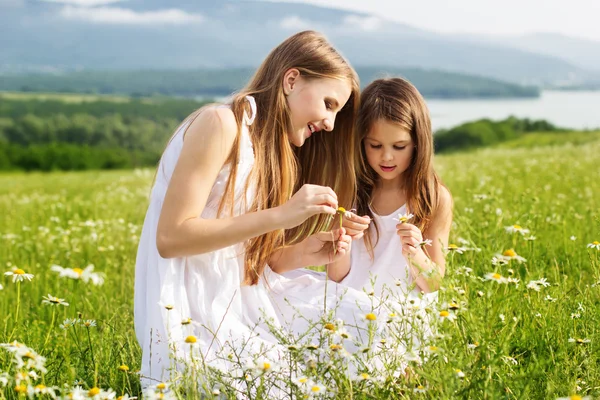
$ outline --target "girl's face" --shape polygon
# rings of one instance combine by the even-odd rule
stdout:
[[[307,79],[300,75],[298,70],[292,69],[284,76],[284,89],[291,114],[293,126],[293,131],[288,133],[289,141],[296,146],[302,146],[311,135],[322,130],[333,131],[336,114],[345,106],[351,94],[351,86],[346,80],[330,78]]]
[[[405,129],[398,125],[386,120],[376,120],[363,142],[368,164],[375,170],[382,180],[387,181],[397,181],[401,183],[401,176],[410,166],[414,151],[414,145],[409,132]]]

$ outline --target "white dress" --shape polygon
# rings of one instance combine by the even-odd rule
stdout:
[[[244,247],[241,243],[214,251],[189,257],[165,259],[158,254],[156,243],[156,230],[165,194],[183,145],[185,124],[176,133],[163,153],[144,223],[137,254],[134,305],[136,336],[142,349],[141,382],[144,387],[162,381],[168,380],[175,364],[173,358],[186,359],[190,348],[184,341],[189,334],[197,337],[197,344],[207,364],[222,369],[232,368],[218,353],[226,347],[235,348],[245,341],[251,343],[243,349],[248,355],[267,349],[271,357],[277,357],[278,342],[265,323],[268,319],[274,326],[297,333],[305,332],[311,321],[318,320],[324,311],[325,302],[329,311],[335,310],[335,317],[353,321],[361,310],[368,310],[371,304],[364,293],[351,290],[322,279],[318,274],[300,273],[284,276],[274,273],[268,266],[257,286],[243,286]],[[240,156],[235,186],[236,206],[235,215],[242,213],[242,204],[251,204],[252,193],[243,193],[244,186],[253,166],[254,154],[248,130],[256,114],[256,106],[253,97],[247,97],[253,109],[252,117],[245,114],[240,143]],[[225,164],[213,186],[201,217],[207,219],[215,219],[231,168]],[[323,298],[327,285],[327,301]],[[191,323],[181,324],[190,317]]]

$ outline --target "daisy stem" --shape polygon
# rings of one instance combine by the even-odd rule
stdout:
[[[15,318],[15,324],[17,323],[19,318],[20,304],[20,281],[18,281],[17,284],[17,302]]]
[[[87,335],[90,348],[90,352],[93,365],[95,373],[94,380],[94,385],[98,384],[97,383],[96,369],[96,365],[94,355],[93,347],[91,339],[91,336],[89,331],[89,327],[86,327]]]
[[[55,322],[56,312],[56,307],[54,306],[51,308],[53,309],[51,323],[48,330],[41,352],[43,352],[46,346],[48,341]]]

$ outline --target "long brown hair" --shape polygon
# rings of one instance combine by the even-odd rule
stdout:
[[[356,182],[353,156],[348,156],[355,153],[354,124],[359,105],[359,82],[357,74],[350,65],[322,34],[312,31],[303,31],[290,37],[273,49],[260,66],[245,88],[234,95],[231,101],[231,108],[238,124],[238,132],[228,159],[231,168],[224,195],[219,206],[219,215],[226,206],[233,212],[235,184],[240,153],[239,144],[244,115],[252,112],[245,96],[253,96],[257,106],[256,117],[249,130],[254,149],[255,161],[251,175],[245,186],[246,191],[252,184],[256,196],[247,211],[265,210],[282,205],[305,183],[329,186],[336,192],[340,206],[348,208],[355,202]],[[284,73],[295,67],[304,79],[334,78],[346,81],[351,88],[351,94],[345,106],[338,112],[332,132],[324,132],[314,135],[298,148],[292,147],[287,134],[293,130],[290,112],[283,88]],[[273,253],[284,246],[293,244],[303,240],[313,233],[327,228],[332,220],[328,216],[319,215],[309,219],[296,228],[271,232],[248,240],[245,244],[244,283],[252,285],[257,283]],[[200,113],[202,108],[187,118],[192,120]]]
[[[425,232],[438,205],[441,182],[433,167],[433,138],[429,113],[426,103],[417,89],[409,82],[401,78],[376,79],[363,90],[361,97],[361,103],[357,121],[357,132],[360,151],[356,151],[357,179],[357,211],[359,215],[373,216],[370,206],[373,191],[380,176],[368,164],[363,143],[376,121],[384,120],[395,124],[409,132],[414,146],[412,158],[408,168],[403,174],[403,183],[406,196],[407,211],[414,215],[412,223]],[[377,225],[373,224],[376,235],[375,243],[372,243],[370,235],[364,235],[365,242],[371,254],[379,235]]]

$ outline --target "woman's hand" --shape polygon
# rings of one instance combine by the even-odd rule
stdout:
[[[415,225],[408,223],[404,222],[396,225],[397,233],[401,240],[402,244],[402,251],[405,256],[415,256],[421,248],[423,243],[424,243],[422,233]]]
[[[352,239],[343,228],[330,231],[325,231],[314,234],[310,236],[302,242],[303,247],[302,252],[302,256],[304,260],[302,264],[308,266],[318,266],[328,264],[338,260],[349,253]]]
[[[288,202],[278,207],[282,222],[282,229],[290,229],[301,224],[307,219],[317,214],[326,214],[335,215],[337,211],[338,205],[337,196],[331,188],[317,185],[305,184],[292,197]]]
[[[361,217],[350,211],[349,211],[344,214],[342,223],[342,227],[346,229],[347,235],[349,235],[353,240],[357,240],[363,237],[365,232],[368,228],[371,222],[370,217],[366,216]]]

